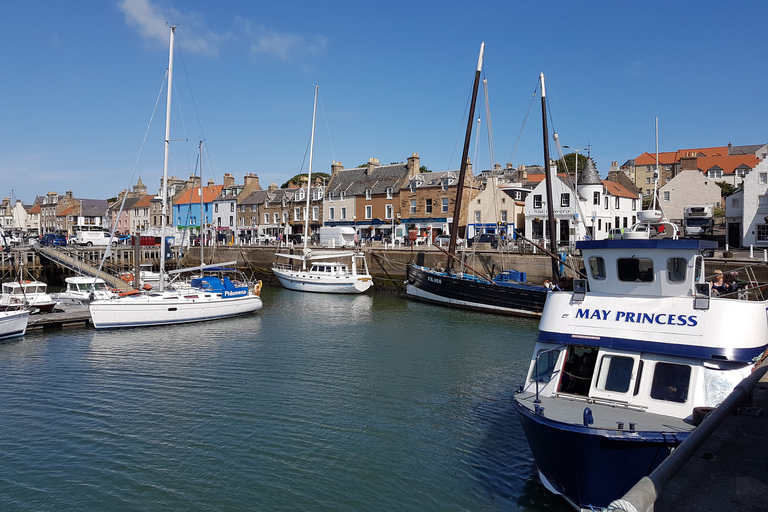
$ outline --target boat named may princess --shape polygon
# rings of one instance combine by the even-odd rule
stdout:
[[[703,253],[717,246],[714,241],[649,238],[647,230],[630,231],[626,239],[577,242],[587,270],[587,279],[574,281],[574,291],[554,291],[547,297],[529,370],[523,386],[514,394],[514,403],[544,485],[550,490],[563,496],[578,509],[600,510],[621,497],[643,477],[648,475],[692,432],[705,412],[721,403],[741,380],[750,374],[756,360],[768,347],[767,301],[749,269],[739,271],[745,280],[724,294],[716,294],[707,280]],[[733,335],[733,327],[738,325],[739,335]]]

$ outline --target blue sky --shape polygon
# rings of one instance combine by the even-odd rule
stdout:
[[[109,198],[141,178],[153,194],[158,190],[162,173],[165,96],[161,100],[142,148],[168,60],[168,22],[177,24],[170,175],[186,178],[194,172],[199,139],[205,138],[204,178],[221,184],[223,172],[233,173],[239,183],[246,172],[258,173],[263,188],[273,181],[279,185],[307,167],[305,157],[311,127],[313,84],[321,85],[313,171],[329,172],[333,159],[353,168],[375,157],[385,164],[404,161],[415,151],[433,172],[458,168],[468,99],[481,41],[486,43],[484,74],[487,78],[496,162],[533,165],[543,163],[539,97],[523,127],[540,72],[545,73],[551,120],[562,144],[584,149],[589,144],[600,174],[605,177],[613,160],[621,163],[655,147],[654,118],[659,117],[659,150],[768,143],[767,67],[768,43],[768,1],[748,0],[727,5],[719,1],[675,2],[634,2],[412,1],[365,2],[138,0],[64,2],[47,0],[35,2],[5,2],[0,19],[0,93],[0,196],[32,201],[37,193],[73,191],[80,198]],[[491,166],[484,119],[480,139],[470,152],[477,171]],[[476,117],[485,117],[482,102]]]

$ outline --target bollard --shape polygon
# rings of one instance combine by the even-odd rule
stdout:
[[[750,245],[750,259],[753,259],[754,257],[754,246],[752,245]]]
[[[768,250],[764,249],[763,252],[763,260],[764,262],[768,262]]]

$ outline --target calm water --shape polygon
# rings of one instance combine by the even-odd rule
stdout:
[[[36,334],[0,346],[0,508],[4,510],[307,510],[311,511],[452,510],[524,511],[565,510],[560,501],[548,495],[537,479],[533,461],[509,399],[525,373],[532,349],[537,322],[446,309],[388,296],[325,296],[268,288],[264,292],[264,309],[256,315],[230,320],[164,328],[105,331],[82,329]]]

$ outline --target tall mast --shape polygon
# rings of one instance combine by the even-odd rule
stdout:
[[[550,167],[549,148],[546,106],[545,77],[543,73],[540,74],[542,115],[544,159],[544,166],[547,200],[547,213],[548,217],[547,224],[550,242],[550,251],[557,255],[557,238],[555,229],[554,206],[552,187],[552,182],[556,177],[551,175]],[[552,268],[553,284],[559,281],[559,263],[553,258],[551,260]]]
[[[304,258],[302,258],[302,265],[303,270],[306,270],[306,256],[308,252],[309,225],[311,185],[313,157],[315,125],[317,100],[319,85],[315,85],[315,89],[312,124],[308,172],[307,191],[307,197],[304,232]]]
[[[205,265],[204,256],[204,244],[203,231],[204,221],[203,208],[204,204],[203,193],[203,178],[202,169],[203,153],[202,149],[203,143],[202,139],[199,143],[200,172],[200,186],[199,190],[200,194],[200,206],[201,210],[200,215],[200,249],[201,265]]]
[[[169,156],[170,130],[171,104],[172,81],[173,65],[173,52],[174,44],[175,26],[170,26],[170,42],[168,72],[167,91],[166,118],[165,132],[164,153],[163,178],[162,185],[162,207],[161,230],[161,259],[159,273],[160,273],[159,288],[161,292],[164,288],[164,274],[166,246],[166,238],[165,234],[166,228],[167,206],[167,175]]]
[[[467,161],[472,129],[474,122],[475,105],[478,91],[483,60],[484,50],[484,41],[481,46],[474,80],[473,89],[462,156],[453,215],[453,225],[451,231],[446,266],[446,270],[451,270],[453,265],[457,236],[462,205],[463,190],[467,165]]]

